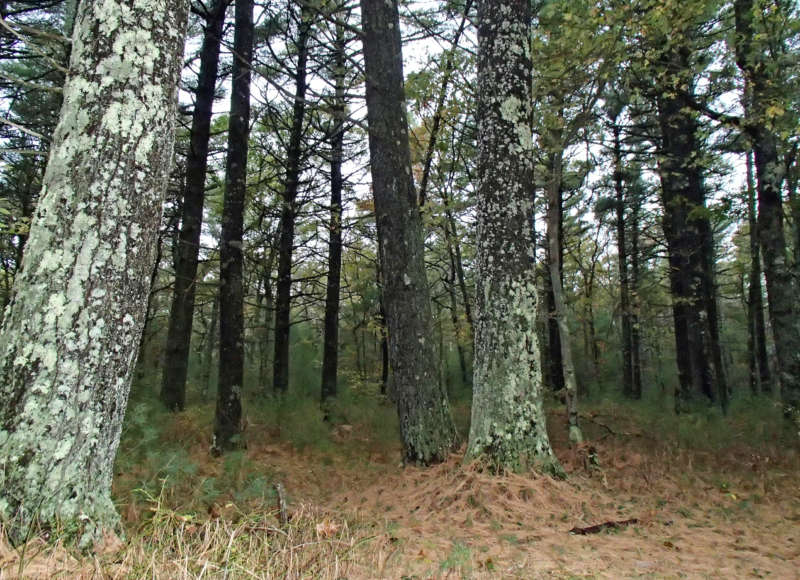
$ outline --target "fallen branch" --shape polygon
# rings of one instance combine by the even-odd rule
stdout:
[[[612,529],[618,529],[639,523],[639,519],[633,518],[628,520],[616,521],[609,521],[591,526],[587,527],[575,527],[568,531],[569,533],[579,535],[586,535],[599,533],[605,530]]]

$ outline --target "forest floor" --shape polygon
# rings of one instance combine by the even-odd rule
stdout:
[[[329,445],[298,448],[271,427],[249,424],[247,451],[222,460],[209,458],[205,422],[197,412],[175,417],[158,436],[184,451],[121,464],[114,489],[126,530],[126,542],[111,538],[90,558],[34,540],[23,554],[0,542],[0,580],[22,576],[28,578],[559,578],[800,578],[800,458],[797,445],[763,434],[754,446],[753,427],[727,423],[724,443],[686,445],[680,432],[660,433],[624,408],[605,404],[582,416],[588,443],[573,448],[566,442],[563,413],[550,411],[551,436],[555,451],[570,476],[565,481],[529,474],[492,475],[454,455],[448,462],[428,469],[401,466],[399,446],[375,439],[365,425],[340,425],[330,432]],[[284,486],[289,521],[281,522],[276,482]],[[575,529],[610,523],[598,532],[581,534]]]

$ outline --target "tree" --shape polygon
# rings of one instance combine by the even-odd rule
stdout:
[[[783,214],[782,189],[786,173],[785,165],[779,154],[781,145],[780,132],[791,119],[784,109],[788,84],[785,74],[795,67],[788,66],[797,55],[786,49],[789,38],[775,38],[770,34],[770,30],[791,30],[791,26],[775,26],[777,20],[788,17],[792,9],[791,2],[764,3],[752,0],[736,0],[734,4],[735,36],[734,48],[737,64],[743,73],[746,84],[744,129],[752,147],[755,161],[758,205],[758,233],[767,288],[769,317],[775,341],[778,379],[787,413],[800,420],[800,326],[797,308],[797,285],[789,266]],[[765,31],[759,28],[760,23],[767,25]]]
[[[232,71],[232,87],[225,178],[225,189],[220,246],[220,268],[219,311],[220,341],[219,374],[213,445],[214,452],[219,453],[239,446],[238,437],[241,431],[241,400],[244,377],[244,300],[243,277],[243,228],[247,178],[247,165],[250,107],[250,68],[253,45],[253,0],[235,0],[234,57]]]
[[[335,27],[335,37],[333,49],[333,72],[335,88],[332,105],[332,122],[328,138],[331,150],[330,155],[331,191],[328,254],[328,269],[326,285],[326,297],[324,321],[323,356],[321,383],[321,397],[323,404],[328,399],[337,395],[338,387],[337,376],[338,372],[340,289],[342,258],[342,192],[344,182],[342,172],[344,148],[346,105],[346,38],[343,24],[337,23]]]
[[[304,121],[306,114],[306,105],[308,44],[313,23],[308,9],[304,8],[299,12],[298,33],[295,43],[297,52],[297,64],[294,76],[295,96],[292,111],[292,121],[286,161],[287,166],[285,180],[283,186],[279,244],[278,275],[276,291],[275,338],[275,351],[273,363],[273,387],[276,392],[285,393],[289,386],[289,357],[291,314],[292,269],[295,232],[295,222],[298,210],[296,198],[299,190],[302,169]]]
[[[108,0],[80,3],[63,105],[43,183],[44,192],[31,228],[23,270],[15,282],[14,293],[0,335],[0,449],[0,516],[14,542],[22,541],[33,525],[44,531],[63,525],[70,529],[81,546],[88,546],[106,530],[114,530],[119,520],[110,495],[113,462],[118,443],[143,322],[162,203],[171,157],[176,90],[187,10],[184,0],[158,2]]]
[[[479,94],[478,239],[478,278],[472,418],[467,456],[485,460],[498,469],[520,470],[536,466],[556,473],[561,470],[549,443],[542,401],[542,386],[536,326],[537,303],[531,223],[533,211],[530,187],[532,163],[531,112],[531,62],[527,48],[529,40],[530,4],[527,0],[479,0],[477,4],[479,41],[478,76],[481,89]]]
[[[168,409],[175,411],[183,410],[185,405],[186,384],[195,300],[198,263],[202,222],[209,143],[221,39],[227,6],[231,0],[214,0],[213,4],[204,12],[205,27],[200,55],[200,68],[195,95],[195,100],[181,209],[181,225],[177,249],[175,279],[165,351],[164,371],[162,376],[161,399]]]
[[[361,0],[372,183],[378,234],[382,287],[392,375],[390,391],[398,409],[405,460],[426,464],[446,459],[457,439],[446,394],[438,381],[438,358],[433,338],[431,309],[428,284],[425,271],[422,221],[412,175],[405,102],[399,17],[396,0]]]

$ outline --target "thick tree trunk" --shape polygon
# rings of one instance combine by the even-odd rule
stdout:
[[[217,76],[221,39],[226,10],[229,0],[215,0],[206,13],[206,24],[200,56],[200,68],[196,90],[189,151],[187,156],[185,185],[183,195],[181,226],[177,250],[175,278],[165,351],[161,390],[161,400],[169,410],[179,411],[184,409],[196,286],[196,281],[202,224],[210,129]]]
[[[296,212],[297,214],[296,200],[299,189],[299,181],[302,170],[302,143],[306,106],[305,98],[307,87],[306,76],[307,72],[308,44],[312,25],[308,9],[303,8],[300,13],[300,19],[296,44],[297,54],[297,65],[295,75],[295,94],[290,139],[287,151],[287,166],[286,181],[283,189],[282,209],[280,225],[278,276],[276,292],[275,336],[275,352],[273,364],[273,389],[279,393],[287,393],[289,385],[289,366],[292,270]]]
[[[724,410],[727,406],[728,396],[720,348],[713,266],[714,251],[711,227],[705,206],[705,192],[697,123],[686,100],[670,84],[692,83],[685,78],[690,68],[688,49],[674,48],[663,54],[663,65],[674,72],[664,83],[657,98],[658,117],[661,134],[659,164],[664,212],[663,226],[669,253],[669,275],[672,298],[679,382],[675,403],[677,411],[685,411],[694,401],[719,401]]]
[[[328,399],[337,395],[339,315],[340,303],[340,283],[342,263],[342,193],[343,185],[342,168],[344,145],[346,103],[345,68],[346,64],[345,43],[345,33],[343,25],[337,25],[334,49],[335,91],[333,107],[334,126],[329,137],[331,149],[331,210],[329,232],[328,268],[324,322],[323,356],[321,388],[321,398],[323,403]]]
[[[371,166],[387,327],[392,374],[391,395],[397,405],[406,461],[428,464],[446,459],[456,442],[456,434],[447,398],[438,381],[436,345],[434,341],[428,283],[425,272],[423,226],[412,176],[405,103],[399,18],[396,0],[361,0]]]
[[[531,224],[533,211],[530,184],[532,173],[531,102],[531,62],[527,48],[529,40],[530,4],[527,0],[479,0],[477,4],[479,49],[478,58],[479,97],[478,222],[477,267],[478,277],[472,417],[467,457],[483,459],[497,469],[523,470],[534,467],[557,473],[562,471],[550,447],[542,401],[542,383],[536,327],[537,300]]]
[[[13,542],[23,541],[29,531],[68,530],[79,544],[87,548],[107,530],[114,530],[120,522],[110,495],[113,466],[142,328],[162,204],[172,157],[173,121],[187,7],[185,0],[106,2],[81,2],[74,36],[70,72],[64,90],[64,103],[53,139],[41,197],[27,245],[25,266],[15,282],[14,294],[0,334],[0,365],[3,379],[0,385],[0,519]]]
[[[232,70],[232,86],[227,149],[225,187],[220,245],[220,344],[219,369],[213,447],[214,453],[220,453],[240,446],[241,420],[242,409],[241,400],[244,377],[244,331],[243,238],[244,210],[246,194],[248,145],[250,110],[250,69],[253,45],[253,0],[235,0],[234,56]]]
[[[758,200],[758,232],[767,287],[768,309],[776,350],[778,380],[786,413],[800,423],[800,318],[797,307],[797,289],[788,261],[781,194],[785,167],[778,155],[778,137],[770,128],[769,108],[772,104],[773,80],[770,76],[772,67],[760,47],[754,46],[756,42],[754,20],[757,16],[753,0],[734,0],[736,34],[735,53],[738,66],[742,71],[749,90],[745,103],[746,131],[751,141],[755,159]]]

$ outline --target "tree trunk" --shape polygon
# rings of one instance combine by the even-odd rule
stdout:
[[[763,303],[763,296],[761,278],[762,274],[758,238],[758,227],[756,209],[756,189],[754,181],[753,160],[752,152],[747,154],[747,188],[748,220],[750,231],[750,250],[751,258],[749,274],[748,302],[748,317],[750,368],[750,378],[751,390],[754,394],[771,393],[769,362],[766,344],[766,334]]]
[[[728,395],[720,348],[713,266],[714,252],[711,225],[705,205],[705,189],[702,166],[697,160],[701,155],[697,122],[686,99],[672,85],[691,85],[689,50],[684,47],[668,49],[662,56],[662,66],[671,72],[663,82],[657,98],[658,119],[661,132],[658,169],[660,174],[664,215],[663,225],[669,253],[669,275],[672,298],[679,382],[675,403],[677,411],[686,411],[694,402],[719,400],[723,409],[727,408]]]
[[[736,34],[735,53],[738,66],[743,72],[749,91],[745,103],[746,131],[751,141],[755,159],[758,200],[758,233],[767,287],[768,309],[776,350],[778,379],[786,414],[800,423],[800,318],[797,311],[797,289],[789,266],[783,220],[781,190],[784,177],[784,165],[778,157],[778,137],[770,128],[769,108],[772,104],[773,82],[771,75],[772,63],[766,62],[767,57],[755,45],[754,20],[756,16],[752,0],[734,0]]]
[[[557,323],[567,408],[569,439],[574,443],[582,443],[583,437],[578,422],[578,410],[577,405],[578,389],[568,325],[566,308],[561,277],[563,260],[562,205],[562,182],[563,160],[562,151],[549,156],[552,164],[547,186],[548,200],[547,225],[547,238],[549,250],[549,268],[554,307],[554,318]],[[559,142],[560,138],[553,141]]]
[[[640,398],[641,393],[634,394],[633,363],[632,316],[628,270],[628,260],[626,240],[626,229],[625,212],[626,206],[624,178],[624,170],[621,146],[620,130],[617,120],[620,110],[612,121],[613,147],[612,153],[614,166],[613,175],[616,198],[616,221],[618,256],[618,266],[620,281],[620,300],[622,344],[623,378],[623,394],[629,398]]]
[[[485,460],[496,469],[522,470],[534,467],[561,474],[561,468],[550,447],[542,399],[542,383],[536,327],[537,300],[531,225],[533,212],[530,184],[532,173],[531,102],[531,63],[528,48],[529,39],[530,3],[526,0],[478,0],[479,145],[478,172],[477,318],[476,325],[472,416],[467,457]]]
[[[446,459],[456,442],[456,434],[446,394],[438,382],[436,345],[434,341],[428,283],[425,272],[423,226],[413,181],[405,103],[399,18],[396,0],[361,0],[371,167],[390,355],[392,373],[391,396],[397,404],[405,461],[427,464]]]
[[[299,189],[299,180],[301,172],[303,131],[306,108],[305,98],[307,86],[306,76],[307,72],[308,42],[311,30],[311,20],[307,8],[301,8],[300,19],[296,44],[297,54],[297,65],[295,75],[295,94],[290,139],[287,151],[287,167],[286,180],[283,190],[282,208],[280,224],[279,258],[276,294],[275,333],[275,352],[273,364],[273,389],[279,393],[287,393],[289,385],[289,366],[292,270],[296,212],[297,214],[296,199]]]
[[[154,3],[109,1],[80,3],[60,120],[54,135],[41,198],[27,244],[25,264],[14,285],[14,294],[0,334],[0,363],[3,379],[0,388],[0,518],[13,543],[22,542],[30,531],[68,530],[73,539],[86,549],[106,531],[117,528],[119,519],[110,495],[114,461],[142,329],[157,234],[172,155],[176,94],[187,9],[183,0]]]
[[[220,246],[220,344],[219,369],[214,434],[212,449],[217,454],[241,446],[241,399],[244,376],[244,338],[243,229],[247,179],[247,165],[250,107],[250,70],[253,46],[253,0],[235,0],[234,56],[232,70],[232,86],[227,149],[225,187]]]
[[[336,38],[334,47],[335,93],[333,107],[334,126],[329,137],[331,149],[331,210],[329,232],[328,268],[324,322],[323,356],[321,388],[321,398],[323,403],[328,399],[337,395],[339,314],[340,304],[340,283],[342,263],[342,191],[343,187],[342,168],[343,157],[346,107],[345,92],[345,68],[346,64],[345,43],[345,33],[343,25],[339,24],[336,28]]]
[[[211,387],[213,360],[213,354],[215,349],[218,332],[219,302],[219,295],[217,290],[213,299],[211,316],[207,327],[204,345],[203,364],[203,370],[201,382],[202,395],[204,402],[208,397]]]
[[[181,225],[177,250],[175,278],[165,351],[160,399],[170,411],[184,410],[196,287],[196,280],[201,233],[211,120],[217,76],[221,39],[228,0],[215,0],[205,15],[206,23],[200,57],[200,68],[196,90],[189,151],[186,162],[186,176],[183,194]]]

